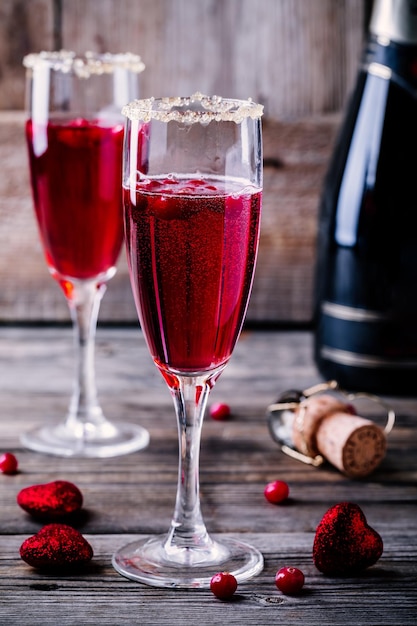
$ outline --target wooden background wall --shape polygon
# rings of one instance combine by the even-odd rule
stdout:
[[[86,50],[139,52],[147,67],[140,80],[142,97],[202,92],[244,98],[249,96],[265,105],[264,136],[264,208],[259,260],[248,317],[253,322],[306,322],[311,321],[318,199],[325,171],[346,100],[355,80],[370,3],[362,0],[0,0],[0,321],[43,321],[68,320],[67,306],[61,293],[47,272],[37,235],[30,194],[23,132],[25,79],[21,60],[28,52],[64,48],[82,52]],[[111,281],[101,309],[100,321],[132,322],[136,319],[123,252],[116,277]]]

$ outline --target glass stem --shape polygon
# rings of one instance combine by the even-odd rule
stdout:
[[[108,424],[98,403],[95,376],[94,356],[97,321],[100,304],[106,288],[105,284],[98,285],[95,281],[86,280],[77,282],[72,290],[68,300],[73,326],[76,357],[76,368],[73,392],[66,422],[66,427],[75,434],[77,438],[83,439],[91,435],[97,435],[96,431],[104,422]]]
[[[199,484],[199,458],[202,427],[205,409],[212,384],[213,374],[201,377],[178,377],[178,387],[171,389],[177,417],[179,442],[179,464],[177,494],[174,514],[168,536],[165,542],[164,548],[169,557],[185,563],[192,558],[188,550],[200,551],[210,549],[212,542],[207,532],[200,509]]]

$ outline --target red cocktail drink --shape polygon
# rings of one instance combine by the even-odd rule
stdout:
[[[261,191],[247,182],[223,178],[189,179],[181,177],[147,181],[138,185],[136,195],[132,198],[129,190],[124,191],[128,253],[133,289],[142,328],[147,339],[152,357],[162,370],[196,373],[215,369],[228,362],[240,331],[246,309],[254,271],[259,231]]]
[[[49,122],[47,126],[40,126],[29,120],[26,125],[26,135],[29,151],[32,188],[37,219],[47,262],[53,274],[63,278],[90,279],[102,275],[115,266],[123,239],[123,228],[121,194],[121,169],[123,138],[123,124],[102,126],[97,120],[76,119]],[[37,156],[35,149],[39,134],[46,136],[45,150]]]

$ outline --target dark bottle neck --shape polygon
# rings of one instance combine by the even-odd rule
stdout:
[[[384,78],[399,82],[413,91],[417,90],[417,44],[408,44],[391,41],[387,44],[383,43],[375,36],[371,36],[368,40],[364,55],[363,62],[366,70],[371,73],[376,74]]]
[[[386,43],[391,42],[414,45],[417,45],[417,0],[374,0],[374,2],[370,24],[370,33],[377,38]]]

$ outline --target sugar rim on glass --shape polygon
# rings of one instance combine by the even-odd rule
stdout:
[[[165,122],[175,121],[187,124],[198,122],[203,124],[212,121],[231,121],[239,123],[247,118],[256,119],[261,117],[263,113],[263,106],[254,102],[250,99],[244,100],[223,98],[219,96],[208,96],[198,92],[189,97],[176,97],[154,98],[135,100],[124,106],[121,113],[131,120],[139,120],[145,122],[153,120]]]
[[[140,73],[146,68],[140,56],[129,52],[123,53],[100,53],[89,51],[85,52],[84,56],[77,56],[75,52],[66,50],[59,51],[43,51],[26,55],[23,59],[23,65],[29,69],[34,69],[37,67],[47,66],[56,71],[60,71],[64,73],[72,73],[81,78],[87,78],[92,75],[110,74],[117,68],[122,68],[130,70],[136,73]]]

